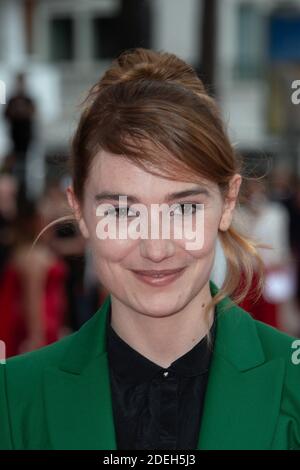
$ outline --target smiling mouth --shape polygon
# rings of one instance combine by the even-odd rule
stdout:
[[[132,270],[135,276],[141,281],[147,284],[154,286],[164,286],[169,284],[177,279],[182,274],[186,267],[172,270],[147,270],[143,271],[137,270]]]
[[[168,270],[147,270],[143,271],[139,270],[133,270],[133,272],[137,274],[146,276],[151,277],[162,277],[174,274],[183,270],[185,268],[176,268],[178,269]]]

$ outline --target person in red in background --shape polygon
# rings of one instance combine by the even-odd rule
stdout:
[[[260,247],[260,255],[264,264],[265,276],[264,287],[260,298],[255,298],[250,293],[254,291],[257,284],[257,277],[253,276],[253,288],[243,301],[240,306],[251,313],[255,319],[262,321],[274,327],[281,329],[282,327],[279,314],[281,305],[293,296],[293,275],[291,267],[291,256],[288,231],[289,227],[289,214],[283,205],[279,203],[273,202],[268,198],[265,183],[260,180],[248,180],[245,186],[245,193],[244,204],[240,209],[237,221],[242,231],[257,242]]]
[[[16,279],[13,271],[7,269],[7,263],[10,258],[14,245],[16,220],[17,214],[17,201],[18,185],[15,177],[7,173],[2,173],[0,177],[0,341],[3,341],[2,345],[5,344],[4,349],[7,349],[9,354],[15,351],[14,343],[15,339],[13,335],[15,316],[11,314],[12,309],[14,311],[14,307],[11,303],[11,299],[15,299],[15,289]]]
[[[13,242],[13,237],[15,221],[17,216],[17,204],[18,184],[16,178],[8,173],[4,172],[0,174],[0,275],[8,257],[9,257]]]
[[[33,350],[51,343],[59,339],[64,320],[66,304],[65,285],[67,270],[64,262],[58,258],[54,252],[43,242],[39,243],[31,250],[33,240],[41,226],[41,217],[33,203],[26,202],[19,210],[15,223],[14,238],[14,245],[6,264],[2,271],[0,283],[0,339],[5,342],[7,357]]]

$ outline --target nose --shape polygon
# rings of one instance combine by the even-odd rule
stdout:
[[[142,239],[139,244],[140,250],[140,255],[145,258],[157,263],[162,261],[173,256],[175,249],[174,245],[171,240],[167,239]]]

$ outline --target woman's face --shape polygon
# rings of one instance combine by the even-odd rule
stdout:
[[[85,188],[83,205],[79,208],[71,188],[67,188],[69,201],[76,213],[82,233],[89,241],[97,274],[101,282],[111,294],[128,307],[134,310],[150,316],[166,316],[179,311],[186,307],[207,285],[213,265],[216,241],[219,230],[226,230],[230,224],[233,210],[240,183],[240,176],[236,175],[231,182],[230,199],[223,201],[217,184],[205,181],[200,184],[180,181],[173,181],[147,172],[120,156],[101,151],[94,159]],[[165,203],[175,211],[166,219],[171,222],[170,235],[166,237],[160,227],[154,236],[154,226],[162,222],[162,216],[155,217],[157,205]],[[143,231],[143,236],[130,236],[128,226],[138,220],[138,215],[134,209],[137,202],[142,205],[148,215],[137,228],[147,225],[147,229]],[[109,223],[123,223],[123,239],[113,233],[105,239],[98,227],[105,220]],[[183,230],[180,236],[175,236],[175,226],[185,227],[185,223],[197,233],[201,232],[200,243],[191,245],[190,235]],[[177,270],[176,274],[159,279],[152,276],[153,271]],[[193,204],[185,215],[181,213],[182,204]],[[116,208],[123,207],[123,211],[115,219],[112,205]],[[118,195],[127,196],[127,210],[124,203],[119,204]],[[195,204],[201,205],[195,212]],[[109,214],[105,216],[105,210],[110,210]]]

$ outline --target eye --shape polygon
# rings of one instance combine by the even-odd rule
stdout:
[[[182,216],[183,215],[187,216],[196,213],[196,211],[201,209],[202,208],[202,204],[196,203],[179,203],[175,206],[175,208],[173,204],[173,209],[171,210],[170,215],[178,215]]]
[[[124,207],[118,206],[120,207],[115,207],[112,209],[110,209],[105,211],[105,215],[115,215],[119,218],[128,217],[134,217],[139,216],[139,211],[129,208],[131,207],[125,206]]]

